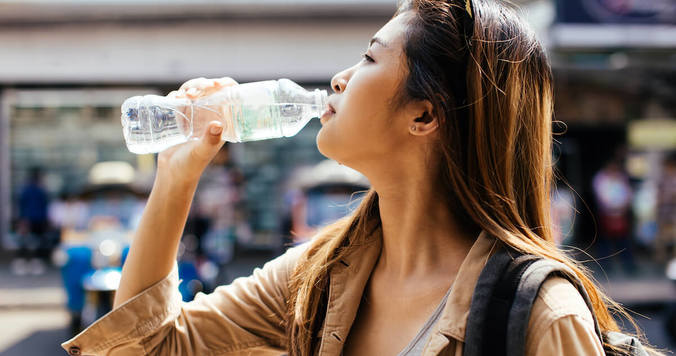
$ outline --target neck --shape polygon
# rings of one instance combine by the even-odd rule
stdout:
[[[445,200],[439,197],[440,190],[431,185],[420,184],[415,182],[435,180],[415,180],[409,183],[401,179],[389,188],[385,187],[378,190],[380,215],[382,224],[383,248],[376,269],[393,280],[404,282],[411,279],[442,277],[456,272],[467,254],[476,237],[468,233],[452,214]]]

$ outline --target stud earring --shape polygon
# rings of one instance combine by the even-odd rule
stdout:
[[[416,131],[417,129],[417,128],[414,124],[411,128],[412,131]]]

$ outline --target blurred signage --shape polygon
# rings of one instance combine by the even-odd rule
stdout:
[[[648,120],[638,120],[630,122],[628,129],[628,137],[631,147],[641,149],[667,150],[676,148],[676,120],[672,119],[650,119]]]
[[[586,24],[603,23],[622,23],[645,24],[676,24],[676,1],[672,0],[556,0],[556,22],[561,23],[582,23]]]

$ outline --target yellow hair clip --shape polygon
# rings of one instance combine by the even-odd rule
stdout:
[[[471,0],[465,0],[466,10],[471,18],[473,18],[471,3]]]

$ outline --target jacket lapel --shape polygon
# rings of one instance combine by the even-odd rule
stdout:
[[[381,251],[382,243],[382,230],[378,227],[373,235],[368,238],[366,244],[345,257],[329,271],[329,293],[326,318],[323,325],[322,338],[319,355],[341,355],[344,342],[355,319],[361,300],[366,285]]]
[[[462,263],[454,282],[446,304],[438,323],[438,333],[433,334],[424,351],[423,355],[438,355],[445,349],[449,347],[454,348],[464,341],[468,315],[474,290],[480,274],[488,259],[495,247],[496,240],[482,231]],[[451,351],[448,355],[455,355]]]
[[[346,338],[355,319],[365,287],[381,252],[382,244],[382,231],[379,227],[365,245],[344,258],[329,271],[329,291],[327,313],[321,333],[322,339],[318,355],[340,355]],[[454,355],[464,340],[465,330],[473,292],[479,276],[488,259],[495,247],[496,240],[488,236],[485,232],[481,232],[461,265],[438,324],[437,332],[432,334],[423,354],[428,355],[437,355],[450,348],[448,355]]]

